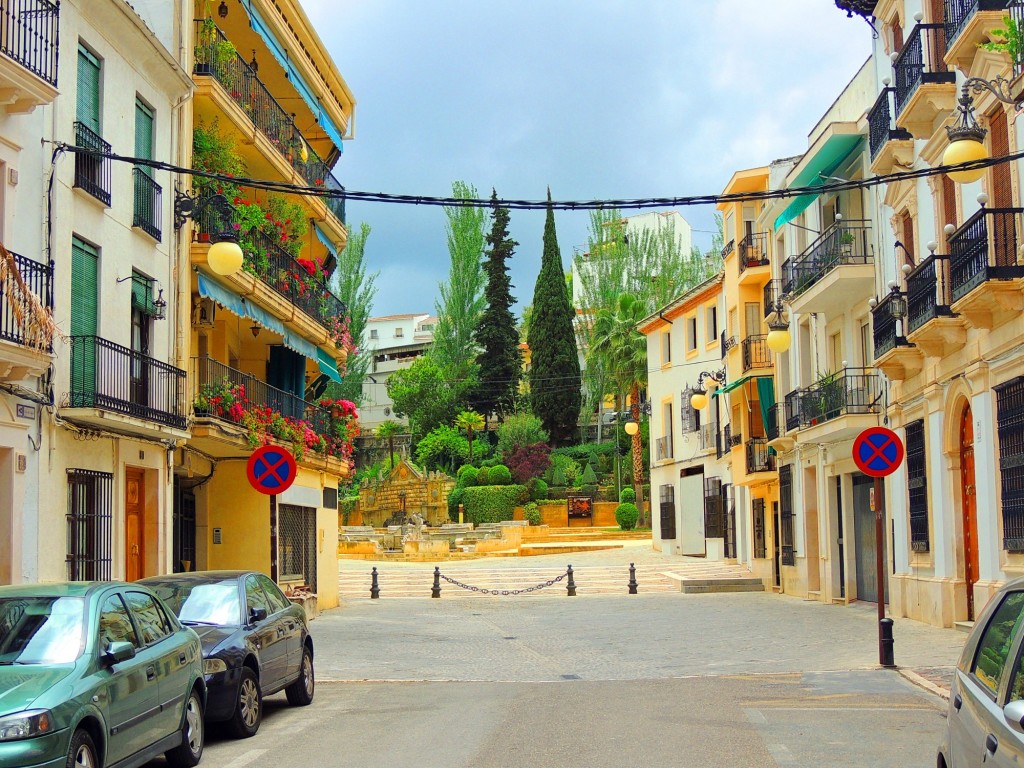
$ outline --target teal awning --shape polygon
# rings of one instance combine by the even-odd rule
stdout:
[[[819,146],[809,158],[805,156],[806,164],[787,187],[791,188],[818,187],[827,183],[820,175],[829,176],[835,172],[856,148],[863,138],[859,133],[832,134]],[[820,193],[806,193],[793,198],[789,204],[775,220],[774,228],[777,229],[793,220],[798,216],[816,200]]]
[[[332,256],[337,260],[338,252],[337,254],[337,249],[325,233],[321,230],[320,226],[314,223],[314,227],[316,235],[319,240],[327,249]]]
[[[730,383],[715,391],[712,396],[716,396],[728,393],[739,387],[752,378],[751,376],[745,376]]]
[[[762,417],[762,423],[767,426],[769,419],[769,414],[775,405],[774,386],[774,380],[770,377],[757,377],[757,386],[759,398],[759,405]]]
[[[250,1],[243,4],[250,17],[250,26],[261,37],[273,56],[284,70],[290,82],[309,107],[317,121],[340,152],[344,152],[341,134],[330,118],[323,109],[318,98],[290,59],[287,48],[279,43],[265,20]]]
[[[317,348],[317,362],[322,373],[326,375],[335,382],[342,383],[342,379],[338,371],[335,359],[322,349]]]

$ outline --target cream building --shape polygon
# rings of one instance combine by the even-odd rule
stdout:
[[[393,412],[393,404],[387,392],[387,381],[394,372],[411,366],[414,361],[425,354],[431,345],[437,320],[435,316],[424,313],[408,313],[368,318],[363,345],[373,354],[367,377],[363,381],[363,401],[360,411],[360,424],[366,434],[384,421],[393,420],[407,425],[407,419]]]

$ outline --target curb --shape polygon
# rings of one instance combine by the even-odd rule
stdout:
[[[938,685],[909,669],[903,668],[898,668],[897,672],[910,682],[948,701],[950,694],[948,689]]]

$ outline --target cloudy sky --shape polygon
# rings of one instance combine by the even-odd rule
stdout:
[[[487,198],[493,186],[500,197],[543,199],[548,186],[558,200],[678,196],[719,192],[733,172],[803,152],[809,131],[870,54],[871,30],[860,17],[849,18],[829,0],[566,0],[302,0],[307,11],[357,100],[354,140],[348,142],[334,175],[350,190],[446,196],[454,179],[472,183]],[[373,314],[431,311],[449,267],[442,208],[349,202],[347,213],[351,229],[363,220],[373,227],[366,251],[370,269],[381,272]],[[511,230],[519,245],[510,269],[520,307],[531,302],[541,254],[544,212],[512,211]],[[556,221],[563,262],[568,269],[573,252],[586,244],[589,219],[586,212],[557,212]],[[694,243],[706,248],[713,224],[711,207],[680,210],[694,228]]]

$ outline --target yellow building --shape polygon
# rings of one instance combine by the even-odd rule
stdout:
[[[193,178],[194,201],[179,196],[176,212],[190,215],[191,225],[181,229],[185,250],[182,284],[188,287],[180,332],[191,338],[190,383],[195,416],[187,446],[176,454],[174,510],[174,569],[255,568],[283,584],[304,583],[318,594],[320,607],[337,606],[337,487],[349,471],[344,429],[352,418],[318,401],[325,386],[344,364],[347,339],[343,339],[345,308],[325,282],[347,240],[342,199],[309,195],[281,196],[254,188]],[[342,189],[332,173],[353,118],[354,99],[301,7],[294,0],[221,3],[214,18],[203,3],[191,30],[192,71],[195,91],[190,125],[182,135],[195,137],[193,167],[225,174],[234,162],[251,178],[336,192]],[[273,500],[250,487],[245,466],[254,446],[269,439],[295,450],[299,471],[294,485]],[[245,254],[243,267],[229,275],[211,254],[218,238],[234,226]]]

